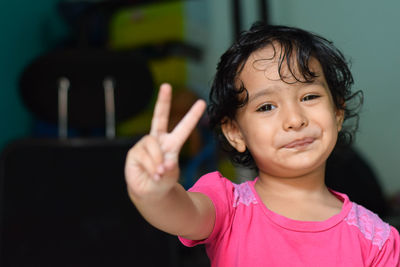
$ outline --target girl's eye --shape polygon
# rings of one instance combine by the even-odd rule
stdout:
[[[257,109],[257,112],[265,112],[270,111],[276,108],[276,106],[272,104],[265,104],[261,106]]]
[[[308,95],[304,96],[301,100],[302,102],[307,101],[308,101],[321,97],[318,95]]]

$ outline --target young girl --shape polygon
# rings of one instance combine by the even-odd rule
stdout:
[[[150,134],[139,141],[128,153],[125,172],[130,197],[145,219],[154,226],[164,231],[178,236],[185,245],[205,244],[212,266],[381,266],[400,266],[400,237],[397,231],[367,209],[350,201],[346,195],[329,189],[324,182],[326,160],[338,141],[351,141],[352,132],[341,128],[344,120],[355,115],[349,108],[348,102],[353,96],[350,91],[353,80],[343,55],[326,39],[296,28],[256,24],[248,31],[243,33],[234,45],[221,57],[210,95],[209,114],[211,126],[215,129],[223,146],[229,153],[234,163],[257,168],[258,177],[251,181],[236,185],[216,172],[204,175],[188,192],[178,183],[179,174],[178,159],[179,150],[205,110],[205,102],[199,99],[172,132],[167,133],[168,117],[171,99],[171,87],[166,84],[161,86],[153,117]]]

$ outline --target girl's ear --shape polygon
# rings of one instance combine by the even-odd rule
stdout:
[[[236,121],[226,118],[225,117],[224,121],[221,126],[221,129],[225,137],[229,142],[237,151],[242,153],[245,152],[246,148],[245,142],[243,136],[239,127]]]
[[[344,114],[345,110],[343,109],[337,109],[336,112],[336,122],[337,124],[338,132],[341,131],[343,122],[344,120]]]

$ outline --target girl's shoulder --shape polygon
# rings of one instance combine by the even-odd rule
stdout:
[[[380,250],[391,235],[398,235],[397,230],[381,219],[378,215],[364,207],[356,203],[352,202],[352,207],[350,211],[344,220],[347,224],[351,226],[355,226],[362,235],[374,245],[378,246]]]
[[[252,203],[255,204],[257,203],[256,197],[252,188],[255,181],[246,181],[238,184],[232,181],[225,177],[219,172],[215,171],[206,174],[201,177],[189,191],[192,191],[205,193],[213,199],[218,199],[224,202],[231,202],[232,207],[236,207],[240,204],[244,204],[247,206]]]
[[[242,183],[239,184],[225,177],[218,171],[214,171],[206,174],[200,177],[193,186],[190,190],[195,189],[193,188],[206,187],[217,188],[219,189],[224,188],[229,191],[240,190],[247,187],[249,185],[255,181],[246,181]]]

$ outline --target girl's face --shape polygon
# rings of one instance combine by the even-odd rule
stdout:
[[[288,70],[286,65],[282,64],[281,74],[286,82],[281,80],[278,71],[279,52],[274,56],[274,50],[272,46],[267,47],[253,53],[249,58],[239,76],[239,80],[243,83],[248,92],[248,103],[237,111],[236,119],[222,125],[223,133],[231,144],[240,152],[244,152],[246,148],[250,151],[259,170],[259,176],[268,175],[278,177],[295,177],[302,176],[317,170],[324,171],[325,162],[335,145],[343,120],[343,111],[336,110],[332,97],[319,62],[313,58],[309,62],[309,68],[319,76],[311,83],[305,83],[297,82]],[[296,77],[302,77],[295,68],[294,71]]]

